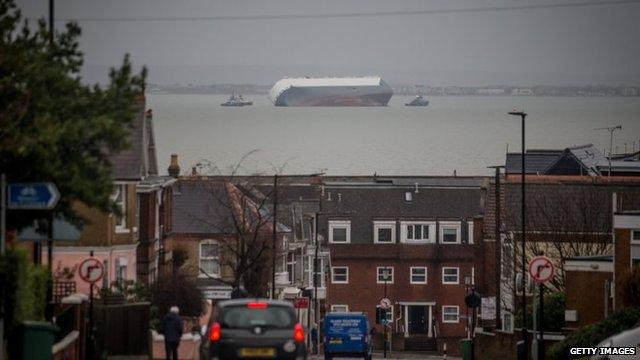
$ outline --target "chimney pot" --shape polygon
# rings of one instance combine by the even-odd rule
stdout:
[[[172,154],[171,157],[171,161],[168,170],[169,175],[175,178],[179,177],[180,172],[180,168],[178,162],[178,155],[176,154]]]

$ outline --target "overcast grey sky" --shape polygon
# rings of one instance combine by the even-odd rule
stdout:
[[[312,1],[280,0],[259,1],[237,0],[217,1],[207,0],[56,0],[56,18],[78,19],[83,31],[81,43],[85,55],[85,77],[89,82],[104,79],[107,67],[120,63],[124,53],[130,53],[135,64],[146,64],[150,69],[149,82],[163,84],[259,83],[270,84],[284,76],[315,75],[357,75],[378,74],[392,83],[414,83],[432,85],[546,84],[551,85],[585,84],[640,85],[640,2],[573,7],[532,8],[492,11],[428,13],[439,10],[589,2],[594,0],[416,0],[412,1],[354,0]],[[419,12],[409,15],[330,17],[287,17],[238,19],[233,16],[345,14],[391,12]],[[48,0],[17,0],[25,16],[32,18],[47,15]],[[215,17],[209,20],[175,20],[185,18]],[[134,21],[112,21],[121,18],[138,19]],[[166,19],[162,21],[144,21],[149,18]]]

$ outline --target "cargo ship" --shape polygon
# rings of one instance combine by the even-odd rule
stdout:
[[[386,106],[393,94],[391,87],[379,77],[351,77],[317,78],[305,77],[303,78],[285,78],[277,82],[271,89],[269,93],[270,100],[277,106]]]

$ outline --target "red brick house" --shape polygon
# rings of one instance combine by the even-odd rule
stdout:
[[[369,316],[371,323],[375,324],[376,307],[384,296],[391,300],[392,308],[387,315],[391,331],[402,335],[407,350],[435,349],[436,343],[448,342],[451,349],[457,348],[456,341],[466,336],[465,303],[466,285],[475,285],[481,291],[482,285],[477,283],[478,273],[482,268],[482,218],[485,198],[484,177],[354,177],[338,178],[325,178],[321,196],[320,232],[328,245],[331,257],[330,272],[327,284],[327,311],[363,311]],[[377,333],[382,331],[381,325],[376,325]],[[385,271],[390,275],[385,282]]]

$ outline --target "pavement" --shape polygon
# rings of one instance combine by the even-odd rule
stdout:
[[[420,359],[423,360],[440,360],[445,359],[442,355],[432,354],[434,353],[404,352],[394,352],[387,355],[387,360],[416,360]],[[373,359],[384,359],[382,352],[374,352]],[[321,355],[314,355],[308,358],[311,360],[322,360],[325,358]],[[457,357],[447,356],[446,359],[449,360],[460,360],[461,358]],[[348,359],[350,358],[333,358],[337,360]]]

